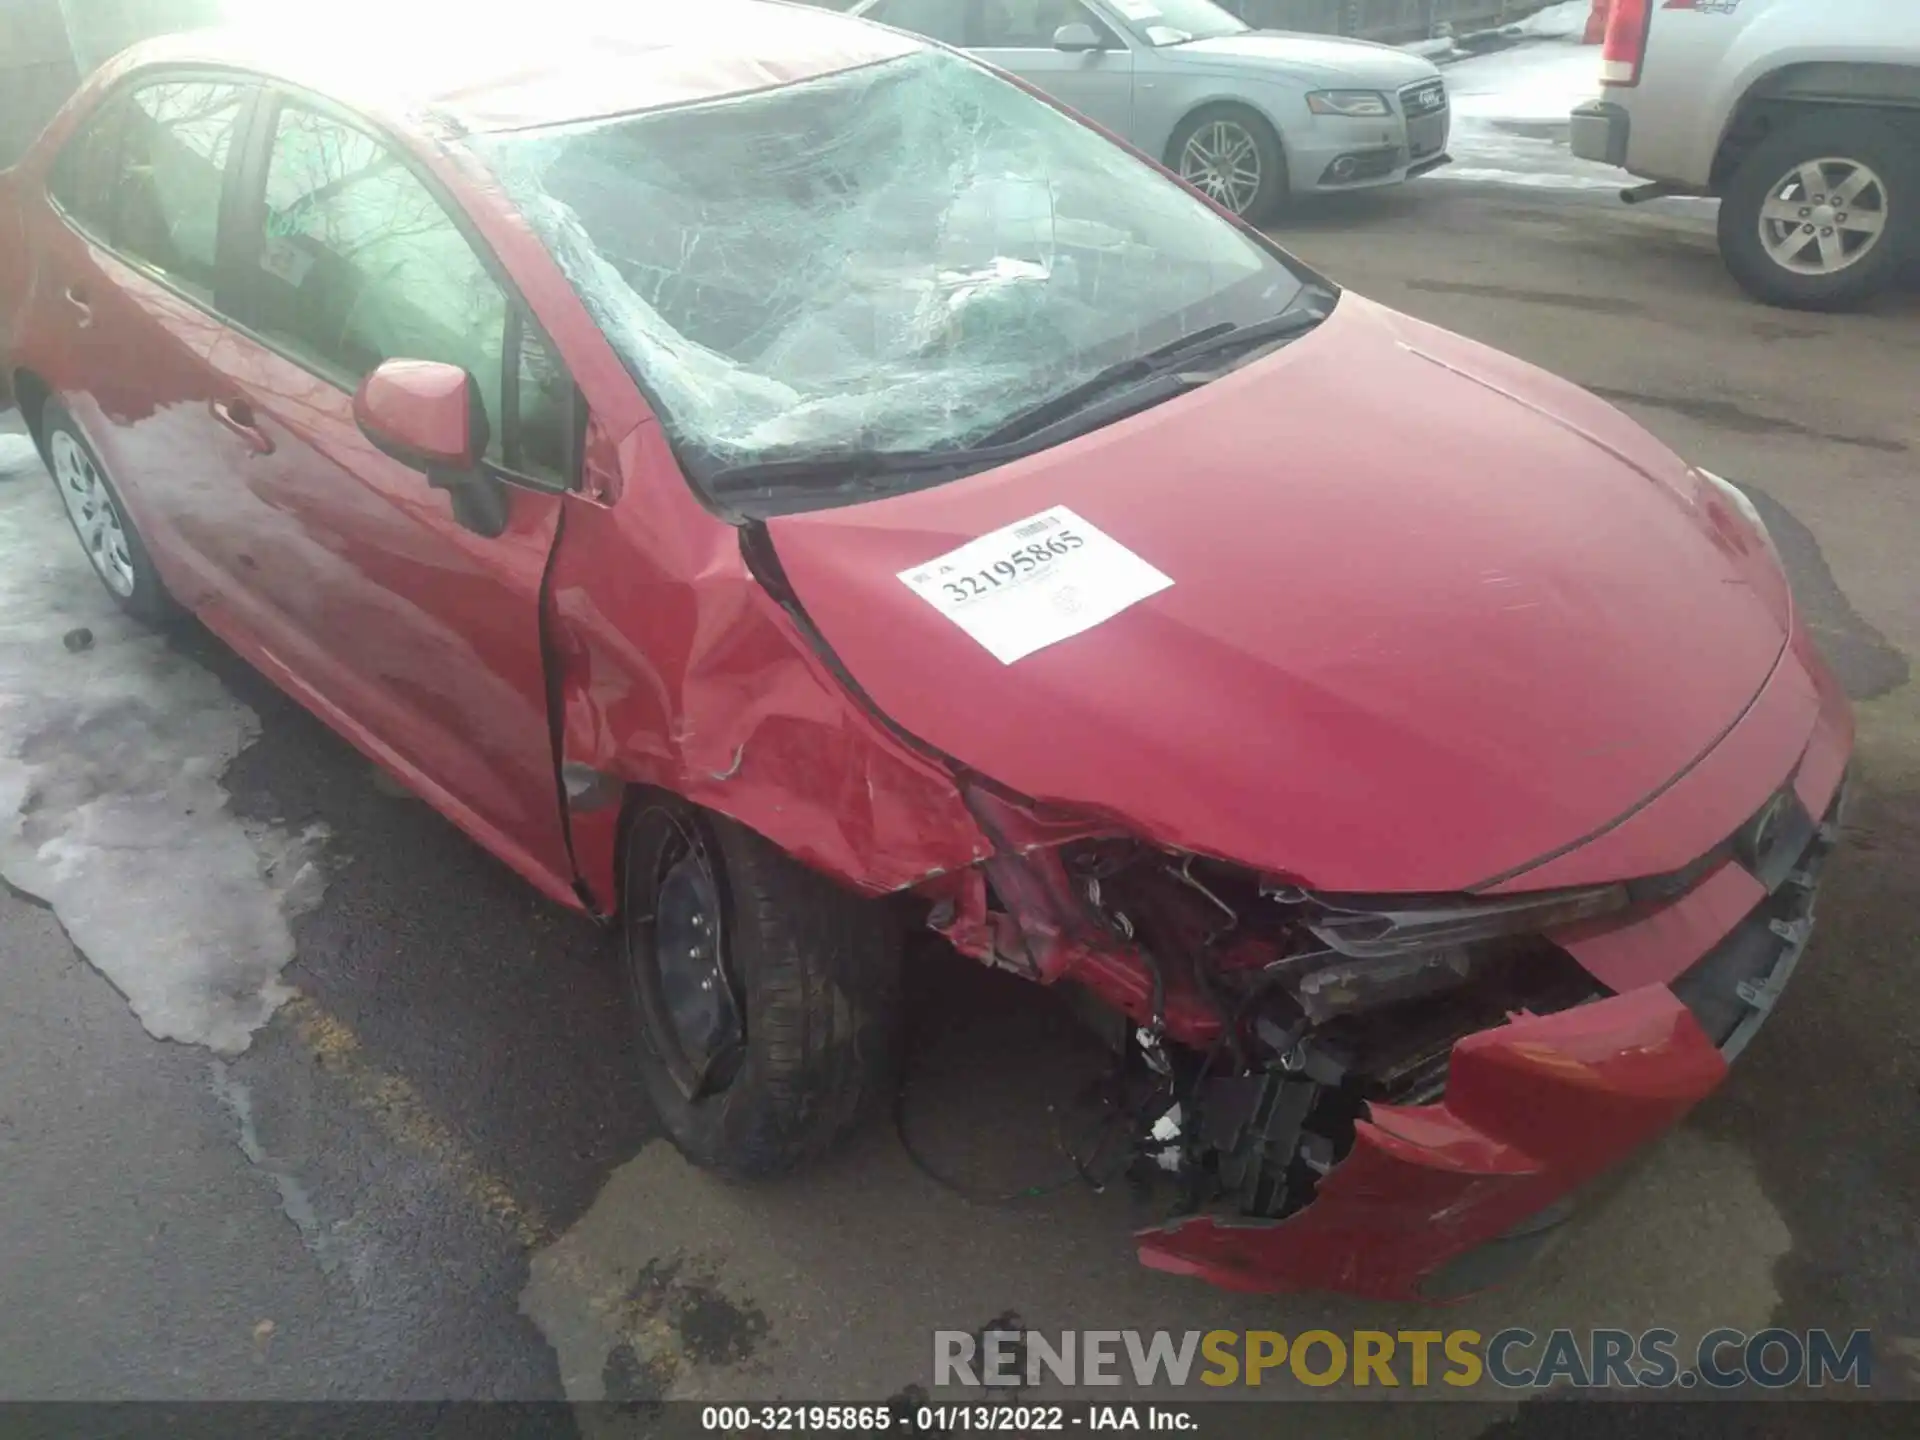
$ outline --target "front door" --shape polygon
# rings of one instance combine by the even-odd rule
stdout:
[[[223,558],[258,603],[260,658],[362,743],[409,775],[454,819],[551,894],[565,896],[571,881],[549,729],[541,623],[542,583],[567,485],[561,459],[572,390],[451,207],[406,157],[352,119],[289,100],[271,107],[236,218],[235,263],[246,270],[238,319],[212,357],[227,386],[227,412],[245,422]],[[487,538],[463,527],[424,475],[380,453],[355,425],[351,396],[364,374],[394,357],[458,364],[476,378],[489,417],[488,463],[508,482],[509,520],[505,533]]]
[[[972,45],[981,58],[1024,79],[1068,107],[1128,141],[1133,141],[1134,99],[1134,56],[1125,39],[1080,0],[981,0],[978,34]],[[1105,48],[1081,52],[1060,50],[1053,44],[1056,33],[1066,25],[1086,25],[1103,41]]]

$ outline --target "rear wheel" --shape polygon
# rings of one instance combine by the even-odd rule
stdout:
[[[41,415],[41,431],[49,468],[70,522],[98,578],[126,613],[155,626],[170,619],[177,611],[153,565],[150,556],[106,471],[71,415],[58,402],[48,401]]]
[[[1722,252],[1731,273],[1757,299],[1788,308],[1839,309],[1861,303],[1891,284],[1920,231],[1920,166],[1909,156],[1909,144],[1890,123],[1872,114],[1814,113],[1772,134],[1747,156],[1727,189],[1718,221]]]
[[[1280,209],[1287,193],[1288,179],[1284,152],[1277,134],[1261,116],[1240,106],[1216,106],[1198,112],[1180,125],[1169,146],[1170,164],[1180,177],[1223,207],[1252,223],[1264,223]]]
[[[887,907],[840,888],[741,826],[671,798],[650,796],[637,803],[626,824],[622,863],[624,952],[638,1017],[641,1072],[655,1109],[677,1147],[698,1165],[743,1178],[780,1174],[822,1153],[891,1092],[897,1060],[899,1011],[899,932]]]

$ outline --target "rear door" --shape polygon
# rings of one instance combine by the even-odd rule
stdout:
[[[36,332],[47,346],[48,380],[104,459],[172,592],[189,606],[206,604],[218,586],[182,529],[221,461],[220,391],[209,362],[222,330],[215,312],[224,282],[220,218],[231,199],[228,184],[260,91],[232,76],[174,72],[139,77],[112,93],[62,150],[50,175],[50,199],[62,230],[46,236],[35,284]]]
[[[265,104],[236,218],[237,323],[214,354],[227,409],[250,433],[235,439],[243,481],[229,486],[217,543],[222,567],[248,592],[265,660],[322,712],[429,793],[447,814],[548,892],[564,899],[571,881],[552,755],[542,647],[541,587],[572,468],[577,407],[574,388],[490,254],[471,234],[461,210],[404,148],[367,123],[312,98],[287,94]],[[464,528],[424,475],[380,453],[356,427],[351,404],[358,382],[385,359],[451,362],[475,376],[489,416],[488,463],[509,488],[506,532],[487,538]]]

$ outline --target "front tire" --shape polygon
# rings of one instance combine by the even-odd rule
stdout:
[[[1729,270],[1746,291],[1766,303],[1787,308],[1831,311],[1861,304],[1891,284],[1920,232],[1920,166],[1909,157],[1910,143],[1888,122],[1872,114],[1812,113],[1769,136],[1746,157],[1726,191],[1719,215],[1720,246]]]
[[[669,797],[650,795],[638,799],[626,821],[622,851],[622,924],[626,964],[638,1017],[640,1069],[650,1099],[672,1141],[693,1163],[736,1179],[783,1174],[823,1153],[891,1094],[898,1060],[900,933],[889,908],[841,889],[744,827]]]
[[[1261,225],[1276,215],[1284,203],[1290,186],[1283,144],[1270,124],[1258,114],[1238,105],[1210,106],[1187,118],[1177,129],[1169,145],[1169,166],[1188,184],[1249,223]]]
[[[40,428],[46,462],[74,532],[103,586],[126,613],[150,626],[161,626],[174,618],[178,610],[159,577],[146,548],[106,470],[68,410],[50,399],[42,411]]]

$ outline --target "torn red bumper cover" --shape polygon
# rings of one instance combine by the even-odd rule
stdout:
[[[1712,1091],[1770,1013],[1810,939],[1818,872],[1837,834],[1851,734],[1849,713],[1826,672],[1790,665],[1788,677],[1769,689],[1727,756],[1801,710],[1795,679],[1811,680],[1822,701],[1812,737],[1787,786],[1687,876],[1691,888],[1624,925],[1568,929],[1554,937],[1584,968],[1622,991],[1551,1015],[1522,1014],[1454,1044],[1441,1102],[1417,1106],[1374,1105],[1355,1126],[1352,1151],[1324,1177],[1307,1207],[1277,1222],[1195,1215],[1138,1235],[1139,1257],[1151,1267],[1242,1290],[1325,1288],[1388,1299],[1452,1299],[1499,1283],[1527,1265],[1567,1214],[1579,1189],[1669,1128]],[[1726,758],[1717,756],[1681,781],[1666,802],[1683,814],[1719,781]]]
[[[1441,1298],[1479,1288],[1528,1254],[1530,1236],[1500,1239],[1673,1124],[1722,1080],[1727,1064],[1683,1004],[1665,987],[1653,986],[1556,1015],[1528,1016],[1460,1041],[1454,1048],[1445,1101],[1426,1107],[1375,1106],[1357,1126],[1353,1151],[1321,1181],[1314,1202],[1292,1218],[1266,1222],[1196,1216],[1141,1234],[1138,1245],[1142,1263],[1240,1290],[1327,1288],[1386,1298]],[[1441,1288],[1422,1283],[1491,1243],[1498,1270],[1461,1266],[1455,1283]]]

